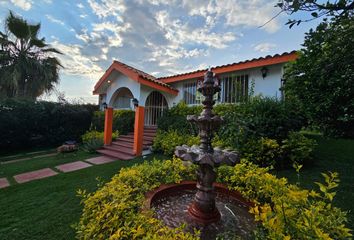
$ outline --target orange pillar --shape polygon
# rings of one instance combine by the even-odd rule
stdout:
[[[144,107],[140,106],[139,106],[135,108],[135,116],[134,135],[134,145],[133,150],[136,156],[140,156],[142,155],[143,145],[144,124]]]
[[[113,118],[113,108],[109,108],[109,106],[105,111],[105,117],[104,134],[104,145],[110,145],[112,142],[112,136]]]

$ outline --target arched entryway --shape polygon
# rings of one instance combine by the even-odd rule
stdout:
[[[109,104],[111,106],[115,109],[130,109],[132,108],[131,101],[134,98],[132,93],[128,88],[124,87],[122,87],[117,90],[112,97]]]
[[[149,95],[146,100],[145,106],[144,123],[145,126],[156,126],[157,124],[157,119],[163,115],[166,111],[168,109],[168,105],[166,99],[160,92],[154,91],[149,94]]]

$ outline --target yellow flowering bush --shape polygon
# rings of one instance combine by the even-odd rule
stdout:
[[[321,192],[304,190],[295,185],[288,184],[285,178],[278,179],[265,168],[259,168],[254,164],[243,162],[233,167],[219,167],[218,172],[218,181],[228,185],[230,189],[239,191],[247,198],[255,202],[255,207],[250,209],[261,226],[255,235],[260,239],[347,239],[351,237],[350,230],[345,226],[346,220],[346,214],[336,207],[332,206],[331,202],[335,194],[333,190],[338,184],[337,173],[324,174],[326,183],[318,183]],[[180,159],[148,162],[128,168],[124,168],[108,183],[95,192],[89,194],[84,191],[79,191],[84,207],[82,215],[76,229],[78,239],[172,239],[198,239],[197,235],[183,232],[183,227],[172,229],[167,227],[160,221],[154,218],[151,211],[145,212],[141,211],[144,201],[144,194],[162,184],[177,183],[183,180],[193,180],[195,176],[195,165],[185,167]]]
[[[346,213],[331,204],[335,195],[334,188],[338,186],[339,179],[337,173],[322,174],[326,180],[324,184],[318,183],[320,191],[308,190],[301,189],[296,185],[289,184],[285,178],[279,178],[269,173],[267,168],[260,168],[249,162],[244,161],[234,167],[219,167],[219,181],[227,184],[230,189],[237,190],[245,197],[256,203],[255,207],[251,208],[250,212],[255,215],[255,219],[261,223],[264,229],[261,235],[263,239],[336,239],[349,239],[351,236],[350,229],[345,226],[346,220]]]

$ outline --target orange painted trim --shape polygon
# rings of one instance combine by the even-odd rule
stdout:
[[[115,70],[120,72],[131,79],[142,84],[153,88],[159,90],[175,95],[179,94],[178,93],[178,90],[174,90],[169,88],[165,86],[160,85],[151,81],[147,80],[143,78],[137,73],[127,68],[122,66],[118,63],[114,61],[111,65],[100,79],[96,84],[94,88],[93,94],[99,94],[97,91],[100,86],[105,82],[111,73]]]
[[[139,80],[138,82],[146,86],[148,86],[157,90],[159,90],[170,94],[175,95],[177,96],[179,91],[177,90],[171,89],[167,87],[152,82],[144,79],[140,77],[139,76]]]
[[[134,140],[133,151],[136,156],[141,156],[142,154],[143,149],[143,145],[144,125],[144,107],[140,106],[139,106],[135,108],[135,116],[134,135]]]
[[[104,134],[104,145],[111,145],[112,141],[112,137],[113,119],[113,108],[107,108],[105,111],[105,117]]]
[[[211,69],[214,73],[219,74],[230,72],[247,69],[271,65],[288,62],[296,60],[298,56],[296,52],[294,52],[289,54],[272,57],[250,61],[246,62],[223,66],[211,68]],[[204,74],[206,70],[202,70],[200,71],[188,74],[157,79],[165,83],[169,83],[181,81],[196,78],[203,77]]]

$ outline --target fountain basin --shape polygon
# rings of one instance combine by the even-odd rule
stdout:
[[[230,191],[225,185],[217,183],[213,184],[216,194],[216,205],[220,213],[221,217],[219,221],[209,224],[205,224],[195,221],[192,216],[188,213],[188,209],[192,203],[197,190],[195,181],[184,181],[178,184],[170,184],[162,185],[158,188],[146,194],[145,209],[153,209],[155,217],[163,221],[168,226],[173,228],[178,227],[182,224],[186,224],[185,230],[191,232],[200,231],[200,237],[205,240],[214,239],[221,236],[226,239],[232,238],[238,236],[242,239],[251,239],[252,234],[256,227],[253,215],[248,212],[249,208],[255,205],[251,202],[247,201],[241,194],[236,191]]]

